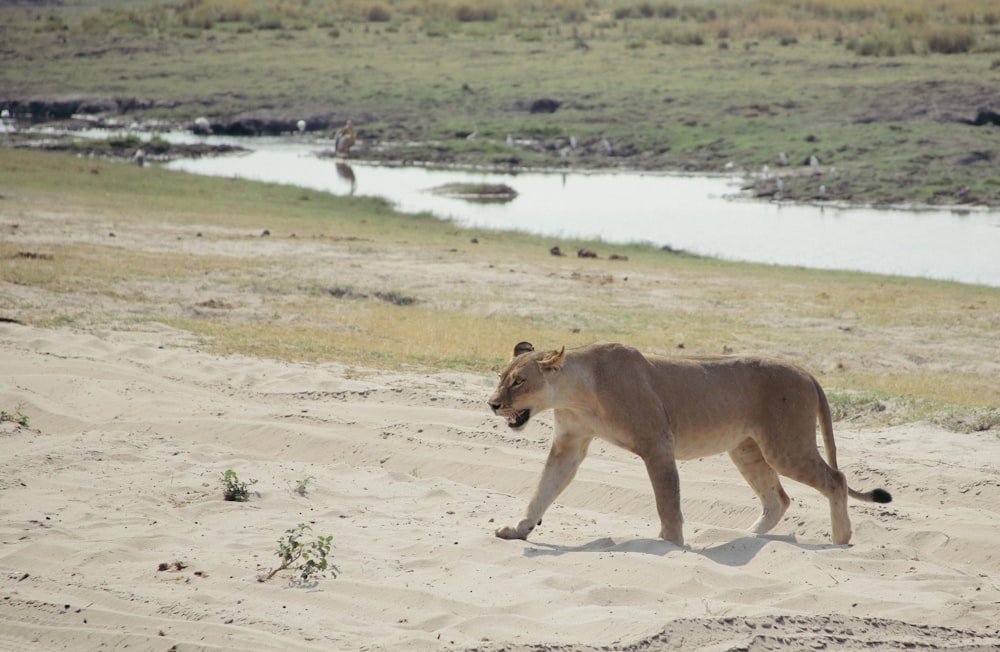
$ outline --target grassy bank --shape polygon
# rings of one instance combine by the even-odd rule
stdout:
[[[69,156],[0,149],[0,318],[47,327],[144,330],[166,323],[212,351],[308,362],[336,361],[363,370],[371,367],[419,371],[450,369],[487,373],[504,362],[514,342],[527,338],[543,348],[613,339],[665,354],[769,354],[797,361],[816,374],[830,390],[841,418],[878,422],[917,418],[939,418],[958,428],[987,428],[1000,418],[997,367],[995,334],[1000,323],[1000,290],[943,282],[729,263],[674,254],[650,247],[562,241],[519,234],[462,229],[429,216],[400,215],[379,200],[337,197],[291,187],[209,178]],[[568,252],[585,245],[599,252],[598,260],[550,256],[553,244]]]
[[[336,126],[352,118],[360,134],[355,157],[513,166],[622,167],[745,172],[755,181],[757,193],[791,200],[1000,205],[1000,185],[994,172],[1000,144],[1000,127],[990,123],[974,126],[982,108],[1000,111],[993,90],[1000,81],[1000,12],[987,0],[842,2],[756,0],[749,2],[628,2],[616,0],[566,0],[557,3],[423,0],[276,3],[251,0],[194,0],[173,4],[118,5],[87,0],[71,6],[0,7],[5,66],[0,71],[0,103],[26,112],[32,99],[88,98],[82,109],[126,121],[160,119],[187,124],[200,114],[219,121],[242,115],[276,115]]]

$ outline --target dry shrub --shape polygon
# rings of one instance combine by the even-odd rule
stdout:
[[[932,52],[944,54],[952,54],[969,52],[975,43],[975,35],[966,27],[937,26],[929,29],[925,37],[928,50]]]
[[[219,22],[250,22],[255,19],[257,12],[248,0],[216,0],[210,4],[215,13],[216,20]]]
[[[806,13],[819,18],[827,18],[839,21],[857,22],[872,19],[887,3],[872,2],[868,0],[814,0],[805,2],[780,2],[776,4],[794,7],[798,6]]]
[[[562,22],[571,23],[583,23],[587,21],[587,12],[581,7],[566,7],[560,11]]]
[[[201,29],[211,29],[215,23],[215,16],[213,8],[207,4],[198,4],[181,12],[180,17],[181,24],[186,27]]]
[[[644,1],[636,4],[617,6],[613,12],[614,19],[621,20],[635,18],[651,18],[655,16],[655,10],[649,2]]]
[[[647,0],[643,0],[636,4],[620,6],[616,7],[613,12],[613,16],[617,19],[625,19],[634,18],[638,19],[665,18],[674,18],[678,16],[679,12],[678,8],[672,5],[668,2],[652,3]],[[692,7],[687,10],[686,16],[698,21],[698,16],[691,12],[698,8]]]
[[[186,27],[209,29],[217,23],[248,23],[263,29],[279,29],[283,27],[285,19],[301,19],[303,15],[303,5],[289,2],[272,2],[266,4],[249,0],[186,0],[176,9],[182,24]]]
[[[666,29],[658,32],[655,36],[656,41],[662,44],[667,44],[693,46],[699,46],[704,45],[705,40],[700,32],[689,30],[678,30]]]
[[[907,33],[883,31],[848,40],[847,48],[862,56],[898,56],[916,53],[916,49],[912,35]]]
[[[794,39],[799,35],[800,23],[786,16],[775,15],[777,16],[760,16],[744,25],[744,37],[763,39],[767,38],[784,39]]]
[[[391,13],[388,7],[383,4],[376,4],[369,7],[366,13],[366,17],[369,22],[389,22],[391,19]]]
[[[496,20],[498,16],[498,10],[495,6],[488,4],[464,2],[460,2],[454,8],[454,18],[460,22],[491,22]]]
[[[431,18],[440,18],[447,14],[450,8],[450,3],[445,0],[408,0],[410,1],[396,7],[406,14],[414,17]]]
[[[975,44],[975,35],[969,28],[962,26],[938,25],[929,28],[921,32],[910,29],[877,30],[849,40],[846,47],[863,56],[895,56],[927,52],[943,54],[954,54],[970,52]]]

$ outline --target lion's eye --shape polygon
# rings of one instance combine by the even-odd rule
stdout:
[[[517,387],[521,386],[524,382],[525,381],[521,378],[515,378],[512,383],[512,387]]]

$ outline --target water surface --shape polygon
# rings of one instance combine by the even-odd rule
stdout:
[[[384,197],[405,213],[429,212],[462,225],[494,229],[512,229],[561,238],[598,238],[611,243],[643,242],[729,260],[815,268],[852,270],[1000,286],[1000,211],[958,213],[947,210],[907,211],[886,209],[801,206],[732,198],[739,193],[740,178],[730,177],[679,176],[648,173],[523,173],[514,175],[416,167],[386,167],[320,158],[314,154],[329,147],[303,138],[214,138],[209,141],[236,143],[255,151],[245,155],[174,161],[167,167],[203,174],[289,184],[342,195],[352,194]],[[517,199],[505,204],[480,204],[429,193],[430,188],[455,182],[504,183],[518,191]]]

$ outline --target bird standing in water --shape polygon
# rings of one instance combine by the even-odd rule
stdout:
[[[348,155],[352,146],[355,142],[356,137],[352,126],[352,122],[349,118],[343,127],[337,131],[334,137],[334,153],[340,155]]]

